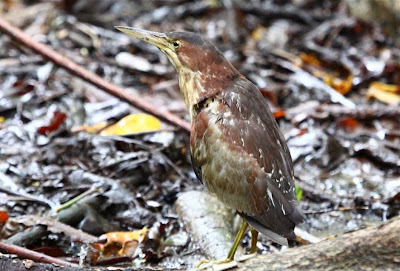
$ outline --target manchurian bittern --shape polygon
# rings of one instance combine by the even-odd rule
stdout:
[[[191,121],[190,147],[193,167],[198,179],[207,186],[208,190],[224,203],[235,210],[243,219],[243,223],[225,262],[233,260],[237,247],[250,223],[252,238],[252,253],[256,252],[256,244],[259,231],[279,244],[288,246],[288,239],[295,239],[294,229],[295,225],[304,221],[304,217],[297,204],[293,175],[293,169],[290,154],[284,138],[265,100],[257,87],[236,70],[233,66],[211,42],[197,34],[186,32],[161,33],[126,27],[118,26],[117,29],[129,35],[156,46],[167,55],[179,74],[179,85],[190,113]]]

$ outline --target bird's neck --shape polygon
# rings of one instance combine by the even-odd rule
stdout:
[[[233,79],[241,75],[229,62],[228,65],[221,65],[218,67],[208,67],[207,69],[200,71],[194,71],[184,68],[179,71],[179,83],[180,89],[184,96],[185,103],[189,111],[191,118],[194,116],[195,110],[195,106],[206,99],[213,96],[227,87],[231,83]]]

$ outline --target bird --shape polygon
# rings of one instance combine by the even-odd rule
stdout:
[[[227,206],[235,210],[243,219],[242,225],[226,258],[218,263],[233,261],[237,248],[250,224],[251,239],[251,253],[256,253],[258,233],[261,233],[280,245],[288,246],[288,239],[295,239],[294,227],[306,219],[299,206],[296,195],[292,160],[284,137],[270,110],[267,102],[257,87],[236,69],[213,43],[199,34],[185,31],[176,31],[163,33],[123,26],[115,26],[118,30],[157,47],[167,56],[179,75],[179,87],[189,112],[191,121],[190,142],[190,152],[193,169],[200,182],[205,185],[210,193],[214,195]]]

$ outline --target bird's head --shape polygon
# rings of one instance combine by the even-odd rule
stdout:
[[[238,71],[227,61],[223,55],[210,41],[195,33],[179,31],[166,33],[161,33],[134,28],[121,26],[117,26],[116,29],[138,39],[154,45],[167,55],[169,59],[179,74],[179,82],[180,88],[185,97],[186,106],[190,109],[201,101],[216,94],[230,83],[232,79],[240,75]]]

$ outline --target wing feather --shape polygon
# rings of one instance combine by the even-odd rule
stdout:
[[[289,151],[284,138],[263,97],[256,86],[244,78],[236,78],[226,91],[206,100],[193,120],[191,139],[191,148],[192,155],[196,165],[200,170],[200,175],[210,191],[226,204],[235,209],[255,228],[279,243],[287,244],[281,240],[287,238],[294,238],[293,227],[304,220],[297,203],[293,178],[292,163]],[[270,232],[283,236],[283,239],[277,238]]]

